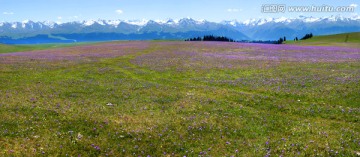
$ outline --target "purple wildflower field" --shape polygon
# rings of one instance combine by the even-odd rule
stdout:
[[[218,42],[148,41],[122,41],[24,52],[4,53],[0,55],[0,131],[0,156],[356,156],[360,154],[360,95],[360,48],[325,46],[312,46],[257,44]]]
[[[110,43],[100,44],[81,46],[66,48],[62,48],[47,50],[42,50],[26,52],[6,53],[0,55],[1,62],[12,62],[10,61],[17,62],[31,60],[55,61],[64,60],[82,60],[89,59],[117,57],[130,54],[139,51],[143,50],[147,48],[149,44],[148,42],[125,42],[123,43]]]

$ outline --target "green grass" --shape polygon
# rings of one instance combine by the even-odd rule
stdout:
[[[321,46],[330,46],[328,45],[337,46],[341,46],[360,47],[360,32],[354,32],[352,33],[347,33],[331,35],[319,36],[314,36],[313,38],[305,40],[293,41],[292,40],[286,41],[286,44],[308,45]]]
[[[84,45],[94,44],[96,43],[84,42],[82,43],[78,43],[60,44],[30,44],[16,45],[0,44],[0,53],[21,52],[28,51],[41,50],[57,48],[68,47]]]
[[[360,61],[340,62],[297,62],[284,60],[280,62],[261,60],[222,61],[216,58],[204,58],[201,54],[205,52],[223,52],[252,51],[252,49],[241,46],[238,50],[225,45],[221,46],[205,45],[199,42],[165,42],[149,42],[145,49],[133,51],[131,47],[120,50],[134,52],[117,57],[91,59],[87,58],[52,61],[32,59],[10,58],[15,60],[0,60],[0,156],[148,156],[264,156],[268,154],[274,156],[355,156],[360,149],[360,99],[359,95]],[[228,64],[234,65],[230,68],[223,68]],[[114,106],[106,106],[111,102]]]

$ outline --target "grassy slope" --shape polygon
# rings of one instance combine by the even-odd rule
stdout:
[[[286,44],[308,45],[319,46],[330,46],[328,45],[337,46],[345,46],[356,47],[360,47],[360,32],[356,32],[352,33],[348,33],[331,35],[321,36],[314,36],[313,38],[305,40],[302,40],[295,42],[291,40],[292,41],[286,41]]]
[[[42,50],[55,48],[68,47],[82,45],[91,44],[95,44],[93,43],[89,43],[85,42],[83,43],[79,43],[61,44],[38,44],[20,45],[14,45],[0,44],[0,53],[21,52],[27,51]]]

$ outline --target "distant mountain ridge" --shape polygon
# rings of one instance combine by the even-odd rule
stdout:
[[[302,36],[306,33],[311,32],[316,35],[322,35],[360,31],[360,15],[349,17],[335,16],[319,18],[301,16],[297,18],[279,18],[257,19],[252,19],[241,22],[235,20],[231,21],[211,22],[204,20],[196,20],[189,18],[185,18],[177,20],[172,19],[160,20],[98,20],[78,21],[63,23],[58,23],[49,21],[41,22],[36,22],[28,20],[20,22],[0,22],[0,43],[31,43],[64,42],[97,41],[116,40],[139,40],[162,39],[185,39],[198,36],[208,35],[225,36],[238,40],[272,40],[277,39],[282,36],[286,36],[289,39]]]
[[[289,39],[293,39],[296,37],[300,37],[310,32],[316,35],[324,35],[344,33],[353,32],[360,32],[360,15],[356,15],[351,17],[334,16],[318,18],[316,17],[310,17],[300,16],[297,18],[277,18],[257,19],[253,19],[247,20],[243,22],[233,21],[223,21],[222,23],[226,25],[231,25],[242,32],[249,37],[255,40],[272,40],[278,37],[285,36]]]

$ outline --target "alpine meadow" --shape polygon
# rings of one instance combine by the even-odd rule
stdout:
[[[54,156],[87,157],[104,156],[125,157],[129,156],[144,157],[245,157],[260,156],[264,157],[312,156],[351,157],[360,156],[360,15],[357,6],[352,0],[310,2],[315,4],[322,3],[332,6],[346,6],[354,11],[349,13],[339,12],[301,12],[267,13],[260,10],[264,4],[239,0],[207,1],[203,0],[182,2],[158,0],[150,1],[109,0],[101,1],[51,1],[35,0],[31,3],[24,0],[0,0],[0,156]],[[284,7],[298,6],[301,2],[289,1]],[[274,0],[273,4],[283,4],[278,0]],[[271,18],[250,19],[258,16]],[[144,19],[167,19],[162,21]],[[310,1],[300,1],[306,5]],[[255,12],[250,8],[259,8]],[[20,22],[23,18],[30,19]]]

